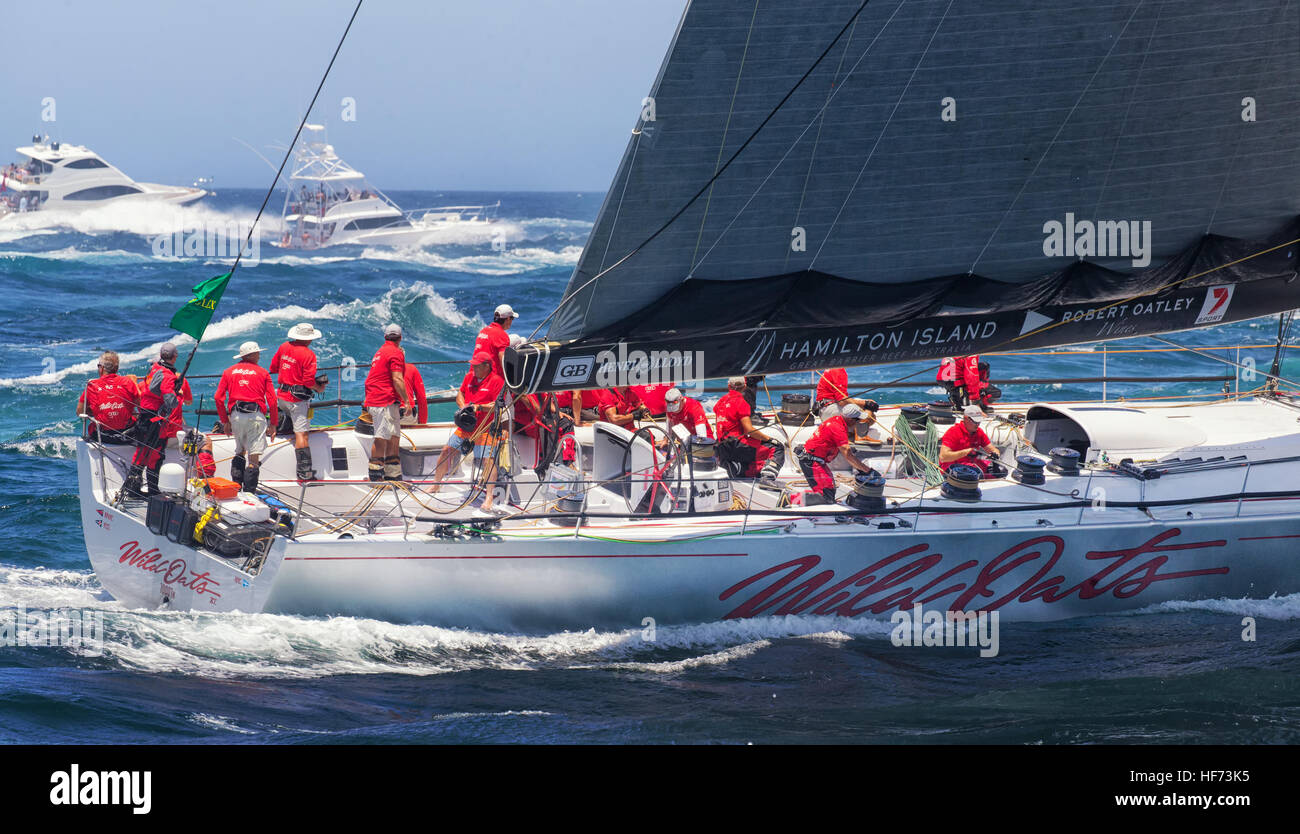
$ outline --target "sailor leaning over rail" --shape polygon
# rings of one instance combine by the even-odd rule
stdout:
[[[850,403],[840,407],[838,414],[823,421],[806,443],[796,451],[798,462],[808,484],[813,491],[805,496],[805,504],[812,503],[812,496],[820,495],[827,503],[834,503],[836,496],[836,483],[829,467],[835,458],[842,456],[850,466],[861,472],[871,474],[873,470],[856,456],[850,445],[859,421],[863,418],[864,411],[855,404]]]
[[[288,331],[288,341],[280,345],[271,359],[270,373],[277,377],[279,393],[279,407],[287,416],[293,430],[298,480],[316,480],[307,433],[310,427],[310,402],[314,395],[323,391],[328,381],[328,375],[317,373],[317,357],[310,344],[324,335],[312,325],[304,322],[296,325]]]
[[[107,444],[126,445],[135,442],[130,429],[135,423],[138,392],[134,378],[118,375],[119,359],[118,354],[112,351],[104,351],[97,364],[99,377],[88,381],[77,403],[77,415],[91,418],[86,427],[86,437]]]
[[[785,452],[783,445],[755,428],[751,419],[752,410],[743,393],[747,386],[746,377],[733,377],[728,380],[728,392],[712,407],[717,419],[718,448],[720,457],[734,477],[754,477],[757,472],[761,486],[779,487],[777,476],[784,462]]]
[[[269,372],[259,364],[261,348],[255,341],[249,341],[242,344],[234,358],[238,361],[223,372],[216,393],[216,405],[220,424],[228,425],[235,444],[234,455],[231,461],[231,480],[241,484],[245,492],[253,492],[258,485],[260,460],[270,438],[274,437],[278,421],[277,394]]]
[[[146,475],[150,494],[157,494],[158,472],[168,440],[184,429],[183,406],[193,400],[188,380],[183,380],[180,392],[176,390],[177,374],[175,368],[177,349],[174,343],[166,342],[160,346],[158,359],[146,375],[139,393],[137,421],[135,435],[137,444],[131,467],[123,486],[123,493],[130,495],[142,496],[142,481]]]
[[[372,358],[365,384],[365,398],[363,402],[373,422],[374,439],[369,462],[369,477],[371,481],[402,480],[400,458],[400,419],[407,396],[404,379],[405,359],[401,346],[402,328],[393,322],[384,328],[384,343]]]

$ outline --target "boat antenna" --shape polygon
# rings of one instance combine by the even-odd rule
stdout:
[[[229,272],[228,284],[232,280],[242,258],[243,252],[249,249],[258,224],[288,161],[293,148],[297,143],[306,122],[319,96],[363,3],[363,0],[357,0],[356,6],[324,72],[308,107],[301,120],[294,137],[281,162],[261,204],[254,220],[249,229],[244,246],[237,252],[235,260]],[[179,387],[184,380],[193,359],[202,340],[202,334],[199,335],[175,384]]]
[[[1291,324],[1294,317],[1295,311],[1287,311],[1279,314],[1277,336],[1274,356],[1266,384],[1266,389],[1270,394],[1276,391],[1280,377],[1281,364]]]

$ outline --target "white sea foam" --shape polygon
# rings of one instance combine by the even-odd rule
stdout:
[[[1275,620],[1287,620],[1300,619],[1300,593],[1281,596],[1274,595],[1264,599],[1239,598],[1235,599],[1222,598],[1209,600],[1187,601],[1167,601],[1142,608],[1131,613],[1138,614],[1201,611],[1239,616],[1247,616]]]
[[[50,569],[40,567],[24,568],[0,565],[0,609],[22,606],[29,609],[82,608],[99,608],[104,606],[103,594],[97,578],[92,572]]]
[[[436,251],[421,249],[396,249],[366,248],[360,256],[364,259],[390,261],[416,264],[440,270],[499,276],[517,274],[537,269],[558,266],[570,266],[576,263],[581,253],[581,246],[567,246],[557,251],[536,247],[508,248],[503,251],[456,257],[449,257]]]
[[[184,207],[157,202],[115,201],[102,206],[76,211],[53,210],[22,214],[9,214],[0,226],[5,234],[48,232],[63,229],[90,235],[112,232],[124,232],[148,236],[172,233],[179,228],[239,224],[246,230],[256,215],[252,210],[230,212],[219,210],[202,202]],[[274,234],[276,223],[263,223],[258,226],[263,236]]]

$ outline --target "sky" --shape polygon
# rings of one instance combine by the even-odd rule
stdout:
[[[365,0],[310,119],[325,124],[337,153],[382,189],[511,190],[606,190],[686,3],[677,0]],[[244,140],[278,165],[354,8],[355,0],[122,0],[50,0],[6,6],[6,29],[44,33],[45,37],[8,37],[0,109],[7,116],[1,141],[8,150],[28,143],[33,133],[89,147],[136,180],[187,185],[199,176],[214,177],[217,188],[266,187],[273,170],[237,140]],[[345,120],[343,97],[354,99],[355,120]],[[6,149],[0,159],[18,158]]]

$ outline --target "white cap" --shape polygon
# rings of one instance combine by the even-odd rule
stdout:
[[[840,415],[846,419],[861,419],[862,415],[862,410],[855,404],[850,403],[841,407],[840,410]]]
[[[239,351],[233,358],[238,359],[256,353],[261,353],[261,349],[257,342],[253,341],[246,341],[239,346]]]
[[[985,420],[987,416],[979,405],[972,404],[965,407],[962,412],[963,416],[979,423]]]
[[[733,376],[728,379],[728,388],[736,388],[745,387],[747,383],[745,376]]]
[[[677,387],[673,387],[666,392],[664,398],[666,411],[675,413],[681,410],[683,396],[681,391]]]
[[[402,337],[402,328],[397,323],[390,323],[385,327],[383,331],[385,338],[392,336]]]
[[[499,318],[503,318],[508,317],[513,318],[517,318],[517,314],[513,310],[511,306],[507,304],[501,304],[495,308],[494,315]]]
[[[288,339],[296,341],[309,341],[321,338],[324,335],[319,331],[310,323],[303,322],[296,325],[288,330]]]

